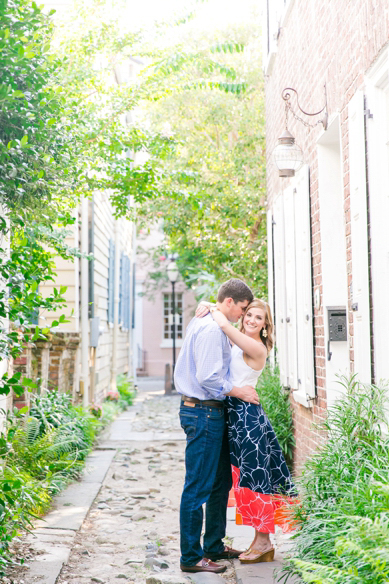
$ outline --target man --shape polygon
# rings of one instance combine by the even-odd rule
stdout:
[[[227,395],[240,398],[245,401],[258,404],[258,395],[253,387],[247,386],[241,388],[233,387],[228,378],[230,355],[230,345],[227,337],[209,314],[204,318],[192,320],[187,328],[186,337],[175,368],[175,387],[182,396],[180,415],[181,424],[186,434],[186,475],[180,510],[181,554],[181,570],[185,572],[224,572],[227,567],[217,564],[214,560],[238,557],[241,552],[224,546],[222,541],[225,536],[228,496],[232,483],[225,409],[223,401]],[[253,294],[244,282],[232,278],[219,288],[217,307],[231,322],[237,322],[253,298]],[[200,541],[203,519],[202,506],[206,502],[206,521],[203,550]]]

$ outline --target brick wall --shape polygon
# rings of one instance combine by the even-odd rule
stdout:
[[[14,371],[20,371],[22,375],[37,381],[41,391],[54,390],[58,390],[61,392],[70,392],[76,400],[78,388],[78,381],[76,373],[77,369],[77,360],[78,356],[77,351],[80,341],[80,337],[79,333],[58,333],[51,336],[48,342],[37,342],[26,348],[23,354],[14,361],[13,367]],[[21,408],[29,404],[30,393],[26,391],[22,396],[13,395],[13,402],[16,407]]]
[[[266,117],[268,172],[267,177],[269,206],[272,206],[272,199],[288,185],[287,179],[280,179],[270,156],[284,128],[285,118],[284,103],[281,97],[282,90],[289,86],[298,90],[301,107],[310,112],[320,110],[323,104],[323,85],[327,84],[329,116],[338,113],[340,117],[342,149],[345,229],[349,299],[348,313],[350,370],[353,371],[353,315],[350,296],[352,254],[351,249],[349,165],[348,160],[348,103],[358,89],[363,86],[364,74],[389,42],[389,5],[387,0],[330,0],[326,2],[295,0],[285,27],[280,30],[275,62],[270,76],[266,78]],[[316,379],[318,396],[310,410],[293,402],[296,440],[296,465],[297,469],[322,441],[324,436],[312,426],[325,416],[327,406],[325,384],[324,312],[322,307],[314,313]],[[310,130],[289,116],[289,128],[304,152],[306,162],[310,165],[312,234],[313,286],[322,293],[320,218],[318,188],[318,166],[316,154],[316,140],[323,127]]]

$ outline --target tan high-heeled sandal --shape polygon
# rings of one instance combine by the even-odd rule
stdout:
[[[245,554],[247,553],[258,552],[258,556],[255,557],[251,559],[242,558],[238,558],[242,564],[248,564],[266,562],[270,562],[274,560],[274,556],[275,552],[274,548],[271,548],[271,549],[264,552],[260,552],[260,551],[253,548],[250,548]]]

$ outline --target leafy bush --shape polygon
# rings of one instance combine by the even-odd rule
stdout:
[[[117,377],[117,389],[120,396],[120,400],[126,403],[126,407],[132,405],[135,395],[135,390],[133,389],[133,385],[127,378],[123,373]]]
[[[388,511],[375,519],[357,516],[347,518],[348,524],[345,535],[336,539],[335,546],[339,561],[343,564],[342,568],[294,559],[294,564],[303,578],[304,582],[313,583],[344,584],[387,584],[389,577],[389,507]],[[389,496],[389,485],[379,485],[378,489],[373,487],[373,495],[380,494],[380,489],[384,488]]]
[[[293,538],[295,543],[294,557],[284,566],[283,575],[299,574],[305,582],[342,583],[358,583],[362,582],[378,584],[388,581],[389,552],[387,543],[389,514],[389,479],[388,474],[389,444],[387,408],[388,402],[387,389],[374,386],[366,386],[358,382],[354,376],[349,379],[341,378],[345,393],[328,412],[328,417],[323,426],[328,436],[325,444],[306,464],[300,485],[301,505],[295,513],[301,527]]]
[[[49,506],[52,496],[64,487],[70,480],[78,477],[83,466],[83,462],[90,450],[100,424],[92,415],[81,408],[72,405],[70,396],[65,394],[61,395],[53,391],[44,396],[33,397],[30,412],[25,408],[18,413],[17,409],[7,416],[5,433],[0,436],[0,461],[2,465],[2,471],[0,475],[0,576],[8,560],[8,550],[10,541],[24,529],[29,528],[32,517],[43,514]]]
[[[109,391],[105,399],[108,401],[118,402],[120,397],[119,392],[115,391]]]
[[[93,403],[89,406],[89,410],[93,416],[97,418],[101,418],[103,411],[102,407],[100,405]]]
[[[293,450],[295,446],[295,441],[293,433],[293,425],[292,412],[289,400],[289,394],[283,388],[280,382],[278,369],[273,369],[268,365],[264,370],[258,381],[257,390],[261,403],[272,425],[277,437],[287,463],[290,468],[293,463]]]

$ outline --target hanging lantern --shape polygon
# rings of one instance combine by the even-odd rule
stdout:
[[[279,176],[284,178],[289,177],[293,177],[298,170],[303,166],[304,161],[303,152],[300,147],[296,144],[294,136],[286,129],[278,140],[278,144],[273,151],[273,159],[279,171]]]
[[[285,88],[282,92],[282,98],[285,103],[285,130],[278,140],[278,143],[273,152],[273,156],[275,164],[278,168],[280,177],[293,177],[298,170],[303,166],[304,160],[304,156],[300,147],[295,143],[295,139],[288,129],[288,115],[290,111],[296,119],[307,127],[314,128],[320,123],[326,131],[328,124],[327,97],[326,86],[324,83],[324,94],[325,102],[323,108],[317,112],[310,113],[301,108],[298,98],[298,93],[294,88],[290,87]],[[293,111],[290,101],[292,92],[296,95],[297,105],[298,109],[306,116],[316,116],[324,112],[323,117],[315,123],[311,124],[303,119]]]

